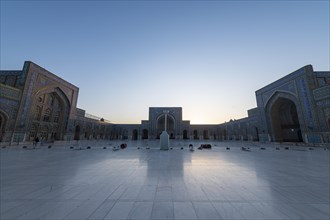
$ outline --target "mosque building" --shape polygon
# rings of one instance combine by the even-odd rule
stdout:
[[[32,141],[37,137],[47,142],[75,140],[91,140],[96,139],[115,140],[119,139],[138,140],[144,140],[157,139],[165,127],[165,118],[170,139],[189,140],[247,141],[278,142],[330,143],[330,71],[314,71],[312,65],[307,65],[256,91],[257,107],[249,110],[246,118],[239,119],[216,125],[191,125],[189,120],[182,120],[182,107],[149,107],[149,120],[142,120],[140,124],[114,124],[102,118],[88,114],[82,109],[77,108],[77,103],[79,88],[32,62],[26,60],[22,70],[0,70],[0,142],[7,143]]]

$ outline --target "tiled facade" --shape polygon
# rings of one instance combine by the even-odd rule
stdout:
[[[248,110],[248,117],[216,125],[192,125],[188,120],[182,120],[182,107],[149,107],[149,120],[142,120],[140,124],[112,124],[101,118],[90,116],[83,110],[76,107],[79,89],[73,85],[32,62],[26,61],[22,70],[14,71],[0,71],[0,142],[16,142],[33,141],[37,136],[46,141],[109,139],[127,139],[132,140],[157,139],[165,126],[165,111],[167,115],[167,131],[172,139],[185,140],[189,139],[198,140],[235,140],[244,141],[330,143],[329,133],[330,127],[330,72],[315,72],[310,64],[256,91],[257,107],[252,109]]]
[[[300,141],[316,143],[329,143],[330,117],[330,72],[315,72],[310,64],[262,88],[256,92],[257,103],[260,115],[259,120],[259,125],[261,133],[259,135],[261,140],[266,141]]]
[[[76,108],[79,89],[73,85],[32,62],[26,61],[22,71],[1,71],[0,76],[0,102],[1,106],[0,111],[0,118],[1,122],[0,133],[0,138],[1,142],[17,142],[32,141],[38,136],[41,140],[46,141],[70,140],[80,138],[74,135],[78,125],[92,124],[92,128],[98,131],[94,136],[98,136],[101,134],[102,124],[107,124],[102,121],[90,119],[81,114],[80,110]]]

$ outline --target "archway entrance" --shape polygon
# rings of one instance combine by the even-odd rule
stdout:
[[[42,140],[47,141],[48,139],[49,129],[47,125],[45,125],[41,128],[41,132],[40,135]]]
[[[171,139],[175,139],[175,122],[173,117],[169,115],[167,115],[167,129],[166,127],[167,132],[170,136]],[[160,135],[165,129],[165,115],[163,115],[159,117],[157,121],[157,137],[159,140]]]
[[[209,131],[208,130],[204,130],[203,133],[203,139],[205,140],[209,139]]]
[[[132,140],[137,140],[138,138],[138,133],[137,129],[134,129],[132,132]]]
[[[31,109],[31,116],[30,133],[28,136],[30,141],[34,141],[34,137],[38,136],[42,137],[44,141],[62,140],[66,131],[70,108],[70,104],[66,96],[61,89],[57,88],[54,88],[35,94],[33,102]],[[32,131],[33,126],[35,126],[31,124],[36,124],[39,128]]]
[[[254,127],[254,130],[253,141],[259,141],[259,132],[258,127]]]
[[[274,103],[271,108],[270,115],[272,123],[272,126],[274,134],[274,140],[277,142],[303,142],[301,131],[298,115],[297,111],[296,106],[293,101],[289,100],[290,99],[279,97]]]
[[[142,132],[142,139],[148,139],[148,130],[147,129],[143,129]]]
[[[81,126],[77,125],[76,124],[74,136],[74,140],[79,140],[80,138],[80,127]]]
[[[7,122],[7,119],[5,115],[0,112],[0,142],[2,141],[4,136]]]
[[[122,140],[127,140],[128,138],[128,130],[124,129],[122,131]]]
[[[184,130],[183,133],[183,139],[188,139],[188,134],[187,130]]]
[[[193,133],[194,140],[198,140],[199,139],[198,132],[197,130],[194,130]]]
[[[223,129],[223,139],[226,140],[227,140],[227,130],[225,129]]]

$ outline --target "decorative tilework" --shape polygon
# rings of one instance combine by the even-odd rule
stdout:
[[[22,73],[20,78],[19,79],[19,83],[22,87],[24,85],[28,71],[31,62],[26,61],[24,64]]]
[[[291,94],[295,96],[297,96],[297,91],[296,86],[294,81],[290,81],[292,82],[285,83],[284,85],[274,88],[271,90],[263,94],[262,95],[265,107],[271,97],[273,96],[275,92],[286,92]]]
[[[29,84],[28,87],[25,100],[24,101],[23,109],[20,117],[20,121],[22,126],[24,126],[24,121],[25,121],[27,117],[28,107],[30,105],[32,97],[32,94],[34,87],[37,76],[37,74],[33,72],[31,75],[31,79]]]
[[[329,99],[325,99],[325,100],[317,102],[316,105],[318,106],[329,107],[330,105],[330,100]]]
[[[265,113],[264,107],[262,99],[262,97],[263,96],[259,95],[257,97],[257,102],[260,118],[260,124],[261,132],[266,130]]]
[[[156,131],[157,124],[157,120],[160,116],[164,114],[163,112],[164,110],[168,110],[169,111],[168,115],[174,119],[175,125],[175,133],[177,134],[181,131],[182,113],[182,108],[180,107],[150,107],[149,110],[149,119],[151,127],[150,128],[151,134],[154,134]]]
[[[316,77],[330,77],[330,72],[328,71],[316,71],[314,72]]]
[[[2,98],[0,96],[0,104],[3,108],[3,106],[10,107],[18,107],[18,102],[13,100]]]
[[[307,135],[308,143],[322,143],[322,138],[320,134],[311,134],[311,133]]]
[[[312,113],[311,104],[308,96],[308,92],[305,80],[306,79],[302,78],[299,80],[300,84],[301,98],[302,99],[303,109],[301,110],[304,110],[306,114],[306,118],[308,122],[308,125],[314,127],[313,117]]]
[[[38,88],[44,87],[50,84],[51,84],[51,82],[41,75],[38,77],[38,86],[37,84]]]
[[[314,98],[315,100],[319,100],[328,98],[329,100],[330,96],[330,86],[325,86],[314,90],[313,92]]]
[[[309,66],[304,66],[306,67],[303,67],[278,80],[256,91],[257,94],[260,94],[265,93],[271,89],[277,88],[282,85],[284,84],[282,83],[293,81],[298,77],[304,74],[305,74],[306,70],[305,69]]]
[[[326,116],[330,116],[330,102],[328,107],[324,109],[324,112]]]
[[[9,99],[19,101],[21,96],[21,90],[2,84],[0,84],[0,97],[8,98]]]

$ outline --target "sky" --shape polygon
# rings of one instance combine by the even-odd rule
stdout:
[[[24,61],[29,60],[39,65],[69,82],[79,87],[78,107],[89,113],[109,120],[114,123],[140,123],[148,118],[149,107],[182,107],[184,120],[190,120],[191,124],[219,124],[229,120],[247,117],[247,110],[256,107],[255,91],[308,64],[312,64],[316,71],[330,70],[329,1],[106,1],[7,1],[1,0],[0,30],[1,70],[22,70]]]

